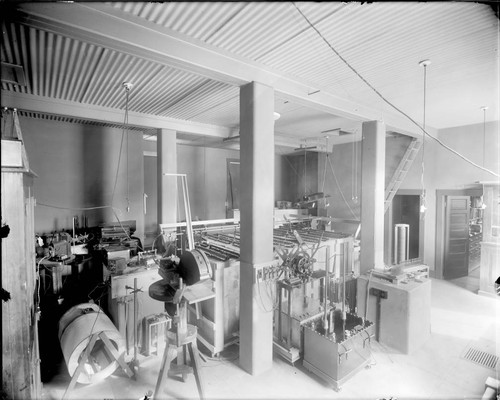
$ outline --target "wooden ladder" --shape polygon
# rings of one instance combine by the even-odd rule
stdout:
[[[385,195],[384,212],[386,212],[390,206],[394,197],[417,155],[419,150],[421,146],[422,141],[413,137],[392,177],[385,191]]]

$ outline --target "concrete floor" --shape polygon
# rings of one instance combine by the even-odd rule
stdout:
[[[475,293],[479,290],[480,286],[480,267],[478,266],[475,268],[469,270],[469,274],[465,277],[457,278],[450,280],[450,282]]]
[[[422,347],[410,355],[404,355],[374,342],[370,368],[362,369],[342,386],[341,391],[336,392],[320,379],[303,368],[300,361],[294,367],[275,355],[272,370],[259,376],[253,377],[242,370],[238,364],[238,349],[235,345],[222,352],[223,360],[209,360],[201,363],[207,399],[391,399],[480,399],[484,391],[486,378],[490,376],[499,379],[500,366],[497,362],[496,371],[461,358],[469,346],[500,356],[500,299],[480,296],[451,282],[432,279],[431,337]],[[99,383],[88,385],[80,385],[69,395],[69,399],[142,399],[149,390],[154,390],[160,361],[157,357],[142,360],[136,380],[128,379],[119,371]],[[183,399],[198,398],[194,377],[189,375],[186,383],[171,378],[167,380],[166,389],[159,397]],[[63,362],[60,373],[50,382],[44,384],[44,399],[61,399],[70,379]]]

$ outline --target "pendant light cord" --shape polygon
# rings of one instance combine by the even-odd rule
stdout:
[[[130,210],[129,191],[129,141],[128,118],[128,114],[129,94],[129,90],[127,87],[126,92],[126,102],[125,113],[126,141],[126,192],[127,212],[131,211]]]
[[[358,157],[359,149],[358,142],[354,136],[352,144],[352,150],[353,154],[352,161],[352,165],[351,172],[352,170],[351,181],[351,199],[355,205],[358,203],[358,195],[357,197],[358,191]],[[357,130],[354,132],[355,137],[357,135]]]
[[[304,201],[307,193],[306,183],[307,179],[307,151],[308,150],[304,149]],[[307,142],[306,145],[305,147],[307,147]]]
[[[486,110],[489,108],[485,106],[481,107],[481,108],[483,111],[483,167],[485,167],[486,151]]]
[[[113,188],[111,199],[111,206],[113,206],[114,199],[116,190],[117,184],[120,168],[123,147],[125,135],[127,132],[127,145],[126,143],[127,151],[127,191],[126,195],[127,205],[127,212],[129,209],[129,198],[128,200],[129,193],[128,170],[128,110],[129,88],[127,87],[125,88],[126,94],[126,99],[124,119],[122,130],[122,135],[120,145],[118,161],[117,166]]]
[[[423,60],[422,64],[424,68],[423,94],[423,124],[422,147],[421,172],[421,184],[422,192],[421,197],[422,205],[422,210],[420,211],[425,211],[426,204],[425,191],[425,148],[426,130],[425,132],[426,126],[426,96],[427,66],[428,64]]]

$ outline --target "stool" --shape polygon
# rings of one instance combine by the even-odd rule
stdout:
[[[176,310],[173,320],[173,324],[174,330],[167,332],[167,345],[165,348],[154,394],[154,398],[159,398],[162,391],[162,385],[165,377],[165,373],[177,374],[181,374],[184,382],[188,373],[194,373],[195,378],[199,394],[201,400],[205,399],[200,367],[199,360],[199,354],[197,346],[197,329],[194,325],[187,324],[187,306],[188,300],[184,298],[186,287],[180,277],[179,282],[179,287],[172,296],[169,286],[165,280],[159,281],[150,285],[149,290],[149,295],[154,299],[161,301],[174,303]],[[191,358],[192,367],[185,365],[185,355],[187,349]],[[177,365],[173,366],[171,364],[175,357],[177,357]]]
[[[194,325],[187,324],[187,331],[184,336],[174,332],[168,332],[168,345],[165,349],[155,390],[155,398],[158,398],[162,388],[165,372],[172,374],[181,374],[184,382],[188,373],[194,373],[200,399],[204,400],[204,389],[201,377],[201,370],[199,362],[199,354],[197,346],[197,329]],[[192,368],[184,364],[184,355],[188,350],[191,361]],[[177,365],[170,365],[177,354]]]

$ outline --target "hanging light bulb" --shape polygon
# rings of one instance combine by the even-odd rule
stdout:
[[[420,207],[419,209],[421,214],[424,214],[427,209],[426,205],[426,201],[425,190],[424,188],[420,197]]]
[[[481,209],[485,210],[483,209],[487,208],[486,204],[484,203],[484,199],[482,195],[481,198]]]

